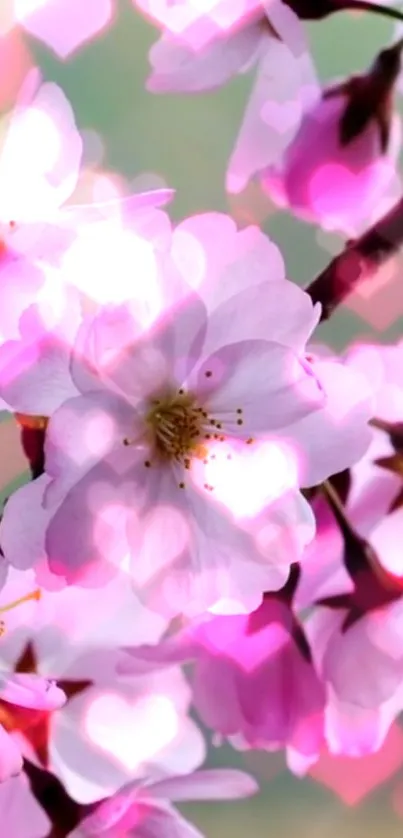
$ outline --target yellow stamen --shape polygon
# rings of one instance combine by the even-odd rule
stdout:
[[[3,613],[9,611],[22,604],[28,601],[32,600],[36,600],[38,601],[41,597],[41,589],[36,589],[36,590],[24,596],[19,598],[4,606],[0,606],[0,612]]]

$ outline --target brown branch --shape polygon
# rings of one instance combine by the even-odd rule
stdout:
[[[321,322],[328,320],[337,306],[364,281],[370,280],[382,265],[395,254],[403,244],[403,197],[392,209],[358,239],[349,242],[342,253],[338,255],[316,279],[305,289],[314,303],[320,302],[322,306]]]

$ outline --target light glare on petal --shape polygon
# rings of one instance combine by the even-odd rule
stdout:
[[[85,731],[92,742],[102,750],[110,754],[129,771],[135,771],[145,762],[154,758],[169,745],[178,733],[178,716],[173,702],[165,695],[144,695],[132,703],[118,695],[110,693],[96,697],[88,707],[84,722]]]
[[[157,283],[157,270],[156,261],[152,246],[149,242],[130,232],[107,222],[100,223],[83,229],[67,253],[63,261],[63,267],[78,289],[99,305],[110,303],[118,304],[133,297],[140,312],[140,320],[146,325],[159,310],[161,303]]]
[[[196,288],[201,285],[205,277],[207,263],[205,253],[201,244],[196,237],[184,230],[178,230],[174,233],[171,252],[173,261],[185,280],[191,287]]]
[[[220,443],[210,447],[208,461],[203,470],[203,481],[213,487],[212,497],[228,506],[236,517],[247,517],[257,515],[264,506],[278,498],[289,489],[297,485],[297,461],[290,448],[278,441],[267,441],[242,448]],[[197,475],[198,483],[201,475]]]

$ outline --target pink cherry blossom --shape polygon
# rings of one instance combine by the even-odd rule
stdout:
[[[357,234],[374,219],[370,214],[382,201],[386,209],[386,203],[393,200],[399,192],[399,181],[396,168],[401,146],[401,122],[396,112],[393,117],[390,135],[386,151],[382,153],[379,126],[375,120],[371,120],[368,125],[356,139],[344,146],[340,142],[340,123],[348,102],[345,92],[328,98],[324,96],[305,111],[301,122],[294,132],[294,136],[285,148],[282,156],[261,174],[262,185],[274,201],[283,207],[288,207],[296,214],[329,230],[337,230],[349,235]]]
[[[104,30],[111,22],[114,10],[114,0],[88,0],[84,3],[79,0],[13,0],[15,21],[20,24],[27,32],[42,41],[56,53],[60,58],[65,59],[69,57],[81,46]]]
[[[394,452],[386,434],[374,428],[372,442],[365,455],[352,469],[352,481],[346,505],[346,515],[359,536],[366,539],[375,551],[382,576],[380,582],[370,566],[364,565],[353,581],[348,574],[343,562],[344,544],[338,525],[324,498],[317,498],[313,504],[317,525],[317,536],[307,549],[302,569],[302,577],[296,596],[296,606],[304,608],[323,599],[344,594],[354,596],[358,611],[356,620],[346,629],[347,599],[334,610],[319,607],[306,625],[318,669],[327,684],[326,734],[331,751],[362,755],[381,747],[392,722],[403,707],[403,657],[400,640],[403,601],[398,591],[403,591],[403,566],[400,547],[403,529],[403,510],[401,506],[391,511],[392,505],[401,491],[401,476],[382,466]],[[374,415],[392,422],[401,420],[403,401],[402,354],[403,343],[392,346],[358,346],[347,353],[346,362],[372,380],[375,398]],[[365,661],[365,666],[357,667],[357,660]]]
[[[77,583],[85,568],[107,575],[123,564],[152,606],[169,614],[191,609],[196,613],[213,606],[250,611],[258,606],[263,591],[281,588],[293,560],[297,559],[313,532],[310,509],[298,491],[299,485],[308,485],[359,459],[370,439],[365,427],[371,412],[366,379],[336,363],[321,366],[305,359],[305,344],[320,315],[306,294],[284,278],[284,264],[277,248],[256,227],[237,232],[234,222],[218,214],[205,214],[182,222],[174,231],[166,230],[151,292],[151,309],[126,301],[119,307],[108,307],[82,322],[70,371],[80,395],[67,400],[53,414],[47,430],[46,469],[51,484],[35,483],[14,494],[8,503],[1,526],[2,543],[8,560],[22,567],[35,561],[31,543],[43,545],[43,532],[46,527],[45,550],[50,569]],[[197,446],[188,439],[181,455],[172,444],[170,410],[196,421]],[[29,383],[29,369],[22,389],[16,380],[13,394],[31,394],[30,413],[40,413],[41,397]],[[159,425],[154,399],[168,399],[167,431]],[[148,422],[157,432],[158,446],[167,446],[167,460],[156,460]],[[60,380],[54,380],[55,399]],[[208,514],[208,534],[203,520]]]
[[[97,590],[73,589],[57,590],[58,579],[53,580],[53,590],[43,591],[39,602],[26,602],[7,614],[6,631],[0,646],[0,660],[9,673],[26,654],[40,675],[15,674],[7,676],[0,698],[16,700],[20,704],[50,711],[47,723],[47,752],[37,752],[29,727],[18,729],[18,716],[11,740],[25,757],[37,764],[43,764],[61,780],[71,796],[80,802],[92,802],[112,793],[129,780],[146,776],[156,779],[168,773],[185,774],[199,766],[204,757],[204,744],[198,727],[186,716],[192,695],[178,667],[173,666],[163,672],[137,677],[119,677],[116,672],[120,646],[130,638],[134,644],[157,641],[167,624],[160,617],[145,610],[136,598],[125,574]],[[33,571],[11,571],[2,595],[11,599],[33,585]],[[55,677],[64,688],[67,698],[61,707],[60,691],[51,682]]]
[[[156,838],[165,838],[170,835],[180,838],[202,838],[201,833],[190,824],[169,804],[173,801],[216,800],[236,799],[253,795],[257,790],[257,784],[250,776],[240,771],[227,769],[199,770],[190,775],[178,777],[172,776],[155,783],[149,781],[142,784],[130,784],[122,788],[111,798],[100,803],[93,813],[86,817],[67,838],[86,838],[90,836],[104,836],[104,838],[118,838],[124,829],[126,835],[135,835],[141,838],[151,835]]]
[[[139,672],[190,659],[195,660],[192,680],[193,702],[203,722],[217,733],[225,737],[236,747],[243,749],[255,748],[273,750],[286,747],[290,768],[299,774],[304,773],[319,755],[323,738],[325,692],[312,664],[307,644],[289,605],[279,597],[272,595],[266,597],[257,610],[248,615],[217,616],[190,626],[175,636],[170,636],[158,645],[124,650],[130,654],[122,659],[118,669],[123,673]]]

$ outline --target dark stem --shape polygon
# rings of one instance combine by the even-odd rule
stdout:
[[[395,254],[403,242],[403,197],[392,208],[392,209],[359,238],[347,244],[343,252],[337,256],[317,278],[305,289],[314,303],[318,302],[322,304],[321,322],[328,320],[336,307],[364,281],[369,280],[384,263]]]
[[[32,479],[35,479],[44,473],[44,462],[45,458],[44,453],[45,431],[41,429],[23,427],[21,430],[21,443],[25,454],[29,462]]]
[[[394,8],[381,5],[364,0],[284,0],[285,4],[289,6],[300,19],[305,20],[321,20],[335,13],[345,11],[361,11],[371,13],[398,20],[403,20],[403,14],[398,10]]]
[[[397,20],[403,20],[403,13],[402,13],[396,9],[390,7],[374,4],[368,0],[351,0],[351,2],[347,2],[342,5],[343,10],[359,11],[363,11],[388,17]],[[337,8],[337,1],[335,5]]]

